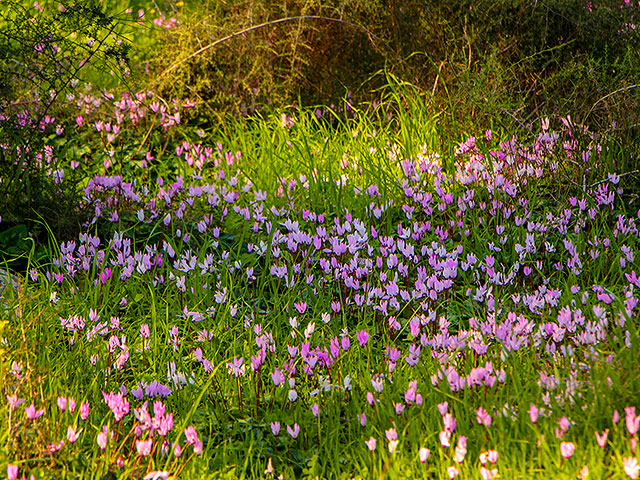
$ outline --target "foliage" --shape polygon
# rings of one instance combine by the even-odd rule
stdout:
[[[94,1],[42,3],[27,7],[21,1],[9,0],[3,2],[0,11],[0,70],[2,74],[0,102],[0,207],[5,214],[5,221],[20,222],[39,215],[46,218],[65,217],[64,211],[75,210],[74,190],[64,191],[58,186],[64,174],[58,167],[58,160],[51,145],[52,140],[62,135],[64,128],[56,119],[56,104],[66,96],[73,99],[74,89],[90,65],[124,74],[128,72],[127,58],[129,46],[126,40],[116,36],[119,28],[117,20]]]

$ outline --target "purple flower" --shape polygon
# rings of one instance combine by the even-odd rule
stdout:
[[[293,439],[297,439],[298,435],[299,435],[300,429],[299,425],[295,422],[293,426],[287,426],[287,431],[289,434]]]
[[[273,434],[274,436],[278,436],[281,426],[279,422],[272,422],[270,426]]]
[[[356,334],[356,336],[361,348],[365,346],[367,343],[369,338],[369,334],[367,331],[363,330]]]

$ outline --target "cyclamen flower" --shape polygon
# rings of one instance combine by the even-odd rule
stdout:
[[[7,474],[8,480],[17,480],[18,478],[19,467],[17,465],[13,465],[9,464],[7,467]]]
[[[88,417],[89,416],[90,404],[88,403],[81,403],[80,412],[80,416],[81,420],[85,421]]]
[[[453,466],[449,466],[447,470],[447,475],[448,475],[450,480],[453,480],[458,474],[459,476],[459,472],[457,468]]]
[[[44,414],[44,409],[36,410],[35,406],[32,402],[32,404],[26,407],[25,408],[25,413],[28,419],[30,420],[34,420],[38,418]]]
[[[596,437],[598,445],[602,448],[604,448],[605,447],[609,431],[609,429],[605,429],[602,433],[595,432]]]
[[[566,459],[570,458],[573,454],[575,450],[575,445],[571,442],[562,442],[560,445],[561,455]]]
[[[623,464],[624,470],[626,475],[633,480],[637,480],[640,475],[640,466],[636,457],[629,457],[627,458],[623,458]]]
[[[491,425],[492,421],[491,417],[488,412],[481,407],[477,410],[477,423],[486,425],[488,427]]]
[[[491,480],[495,478],[497,478],[498,474],[498,470],[499,469],[495,468],[491,470],[487,469],[484,466],[480,468],[480,474],[482,479],[485,480]]]
[[[278,436],[281,426],[279,422],[272,422],[270,426],[273,434],[274,436]]]
[[[299,435],[300,429],[299,425],[295,422],[293,426],[287,426],[287,431],[289,434],[293,439],[297,439],[298,435]]]
[[[77,431],[74,429],[76,428],[70,425],[68,427],[67,434],[67,438],[69,442],[69,443],[73,444],[79,437],[83,430],[84,429],[79,429],[81,430]]]
[[[419,458],[421,463],[425,463],[429,457],[431,452],[430,451],[429,449],[425,447],[421,447],[419,450]]]
[[[152,445],[152,439],[147,439],[149,440],[137,440],[136,443],[136,447],[138,454],[142,457],[147,457],[151,453]]]
[[[374,437],[370,437],[370,439],[366,441],[365,442],[365,443],[370,451],[374,451],[376,448],[377,442],[375,438]]]
[[[538,408],[533,404],[531,404],[530,407],[529,411],[531,422],[535,424],[537,421],[538,416],[539,412]]]
[[[365,346],[367,344],[369,337],[369,333],[366,331],[362,330],[356,334],[356,336],[361,348]]]
[[[632,436],[636,434],[640,428],[640,416],[636,416],[636,411],[635,407],[626,407],[625,410],[626,422],[626,426],[629,433]]]

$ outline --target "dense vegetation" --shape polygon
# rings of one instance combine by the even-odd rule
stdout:
[[[639,478],[640,381],[638,320],[639,278],[638,58],[637,4],[625,1],[600,3],[572,1],[382,2],[376,0],[267,2],[151,3],[121,0],[112,4],[4,1],[0,5],[0,379],[0,465],[10,478],[540,478]]]

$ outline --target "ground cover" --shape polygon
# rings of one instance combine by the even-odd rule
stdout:
[[[627,177],[612,172],[598,177],[608,159],[606,142],[566,118],[553,129],[545,121],[530,139],[496,138],[490,130],[457,146],[448,160],[425,144],[409,155],[398,136],[365,113],[337,128],[312,111],[297,115],[274,117],[246,126],[233,147],[179,143],[173,161],[181,174],[142,181],[137,168],[104,164],[84,187],[83,205],[93,213],[79,237],[50,247],[55,254],[50,264],[32,265],[21,291],[6,295],[4,350],[11,367],[4,373],[3,444],[10,479],[25,475],[106,478],[116,476],[160,478],[200,474],[228,477],[419,477],[529,478],[533,476],[637,476],[638,386],[638,213],[621,187]],[[124,119],[141,106],[134,101],[111,100]],[[561,175],[576,194],[549,190],[550,180]],[[572,175],[574,163],[595,168],[588,180]],[[97,122],[86,128],[106,129]]]

